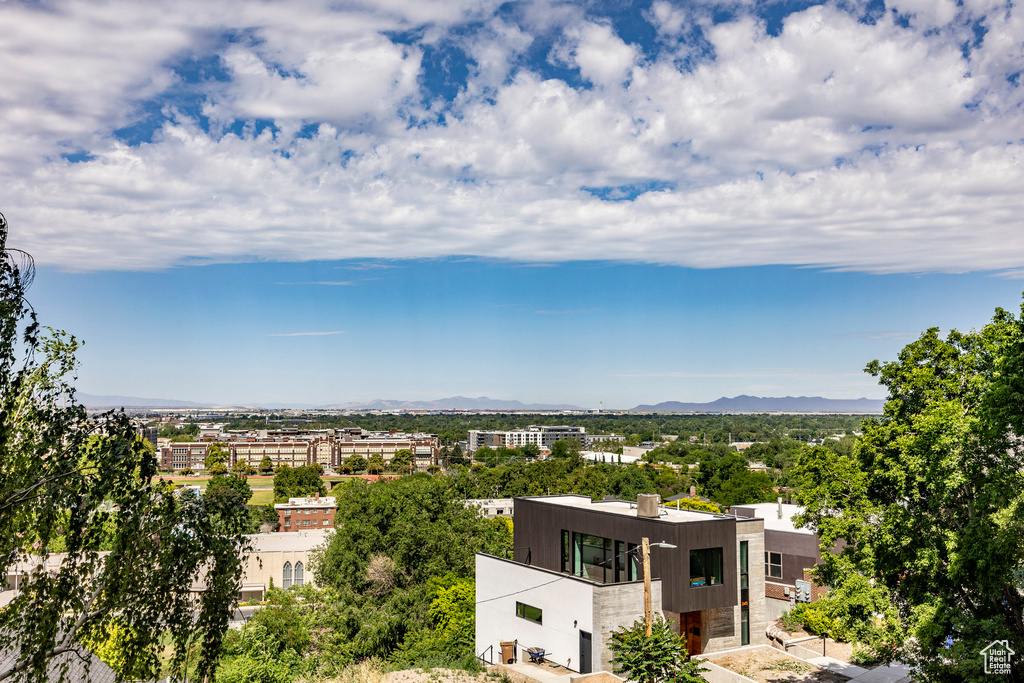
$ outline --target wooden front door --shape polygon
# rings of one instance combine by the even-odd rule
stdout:
[[[680,635],[683,639],[688,652],[691,656],[701,654],[702,647],[701,626],[701,611],[687,612],[680,615]]]

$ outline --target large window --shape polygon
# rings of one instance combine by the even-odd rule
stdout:
[[[782,578],[782,557],[780,553],[770,552],[765,552],[765,572],[766,576],[776,578]]]
[[[613,544],[611,539],[586,534],[574,533],[573,538],[574,542],[575,574],[598,582],[607,583],[614,582],[613,551]]]
[[[282,588],[287,588],[291,587],[292,583],[292,566],[290,562],[286,562],[283,567]]]
[[[700,587],[710,585],[718,585],[722,583],[723,549],[718,547],[690,551],[690,587]]]
[[[516,616],[538,623],[542,625],[542,610],[538,608],[516,601]]]
[[[300,587],[304,585],[304,570],[302,562],[296,562],[294,566],[294,574],[293,585]]]
[[[573,573],[572,558],[572,554],[570,546],[570,533],[566,530],[561,530],[561,559],[562,571],[566,573]]]

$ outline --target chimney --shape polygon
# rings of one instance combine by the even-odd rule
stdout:
[[[696,487],[692,485],[691,485],[689,489],[689,497],[694,498],[692,497],[696,497]]]
[[[782,497],[778,497],[778,519],[782,519],[783,517],[783,499]]]
[[[638,494],[637,499],[637,517],[659,518],[660,514],[659,505],[661,497],[657,494]]]

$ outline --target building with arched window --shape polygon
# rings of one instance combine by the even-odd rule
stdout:
[[[272,585],[282,588],[296,587],[306,585],[316,585],[315,577],[306,573],[311,552],[316,548],[326,542],[328,534],[325,530],[306,530],[288,534],[274,533],[255,534],[248,536],[253,544],[253,552],[246,554],[243,559],[244,573],[242,591],[239,599],[245,601],[262,599],[267,589]]]

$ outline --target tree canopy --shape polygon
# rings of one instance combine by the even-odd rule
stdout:
[[[169,634],[173,666],[180,670],[191,647],[195,653],[192,667],[202,675],[212,673],[241,579],[240,552],[245,546],[242,524],[245,509],[197,498],[192,492],[175,493],[171,484],[152,479],[158,470],[155,456],[136,437],[133,425],[124,413],[108,412],[94,419],[75,400],[73,380],[79,341],[63,332],[42,329],[24,296],[34,274],[29,256],[6,248],[7,222],[0,216],[0,529],[0,575],[16,572],[20,590],[0,614],[0,643],[16,645],[15,657],[0,664],[0,680],[46,680],[46,665],[55,655],[83,649],[82,640],[104,641],[114,632],[130,674],[155,673],[158,653],[164,652]],[[190,589],[201,573],[207,590],[197,594]]]
[[[889,652],[913,663],[922,679],[939,681],[984,680],[981,650],[994,640],[1007,640],[1010,648],[1024,653],[1024,599],[1024,456],[1019,437],[1024,431],[1024,320],[998,308],[992,322],[979,330],[964,333],[953,330],[944,339],[934,327],[903,348],[895,361],[870,363],[867,368],[889,392],[882,419],[867,420],[855,450],[849,455],[826,449],[809,449],[801,456],[797,470],[801,483],[800,499],[806,508],[805,521],[819,533],[824,551],[841,538],[846,544],[839,554],[823,552],[822,580],[839,587],[859,576],[873,579],[888,592],[907,636],[900,649]],[[1014,659],[1014,677],[1022,676],[1018,658]]]
[[[282,503],[287,502],[289,498],[298,497],[308,497],[318,495],[326,495],[326,488],[321,478],[318,469],[309,465],[293,468],[287,465],[280,465],[274,477],[274,490],[275,502]]]

